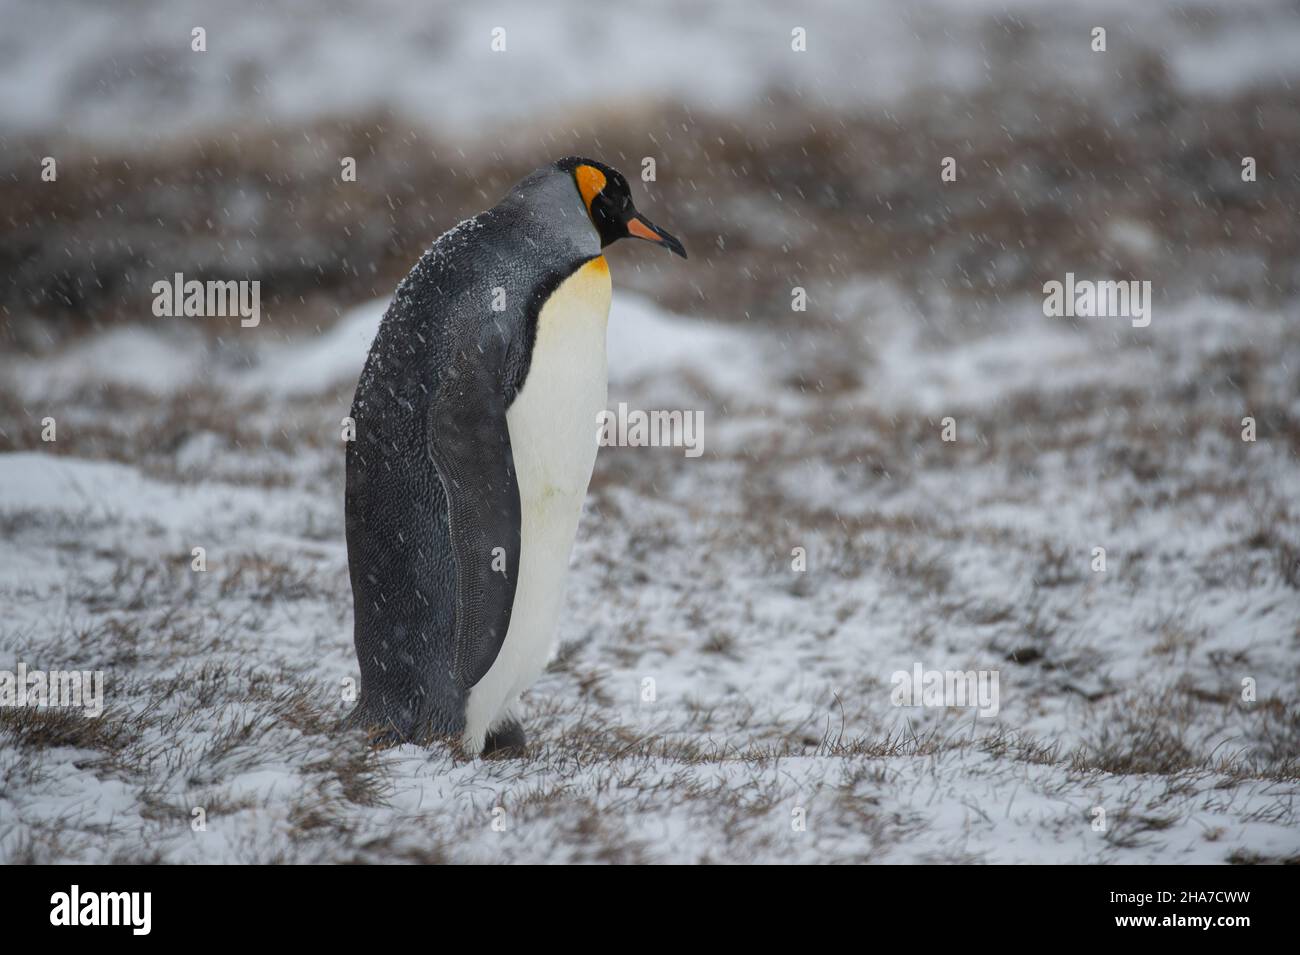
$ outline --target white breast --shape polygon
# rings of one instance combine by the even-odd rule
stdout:
[[[571,551],[597,450],[598,416],[605,408],[607,396],[606,332],[612,285],[606,261],[599,256],[567,278],[545,303],[539,315],[535,342],[524,385],[506,415],[521,501],[521,562],[509,630],[497,660],[469,695],[464,745],[470,756],[479,754],[488,730],[506,719],[521,693],[541,674],[552,652]]]

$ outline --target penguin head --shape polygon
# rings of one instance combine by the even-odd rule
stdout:
[[[568,157],[557,162],[556,167],[570,175],[594,227],[599,235],[602,249],[621,238],[632,237],[656,243],[686,259],[686,252],[681,242],[665,230],[659,228],[638,212],[634,206],[629,185],[624,176],[615,169],[601,162],[580,157]]]

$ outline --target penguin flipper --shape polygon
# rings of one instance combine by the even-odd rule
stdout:
[[[505,351],[503,341],[494,344],[479,342],[459,350],[443,376],[429,413],[428,448],[448,502],[448,529],[456,573],[452,676],[465,691],[479,682],[495,662],[509,628],[521,553],[521,508],[506,417],[507,401],[500,383]]]

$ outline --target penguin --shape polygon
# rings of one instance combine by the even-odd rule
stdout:
[[[350,411],[356,434],[346,448],[345,530],[354,608],[354,643],[361,678],[359,696],[344,725],[364,730],[376,746],[449,740],[470,756],[518,755],[527,743],[518,711],[519,697],[543,671],[552,653],[573,542],[597,452],[597,416],[607,407],[606,331],[613,284],[603,250],[623,237],[646,239],[686,259],[683,243],[636,211],[625,176],[597,160],[569,156],[537,170],[515,185],[496,206],[457,225],[438,239],[399,285],[368,353]]]

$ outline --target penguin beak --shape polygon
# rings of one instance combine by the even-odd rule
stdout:
[[[668,232],[656,226],[638,213],[631,216],[626,223],[626,231],[629,236],[642,239],[656,243],[685,259],[687,255],[682,243]]]

